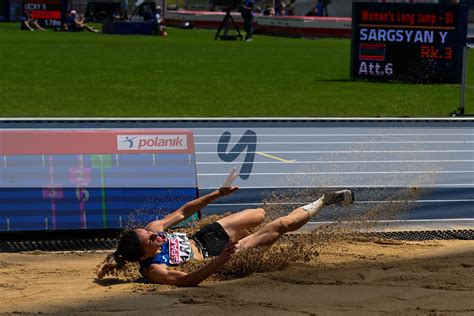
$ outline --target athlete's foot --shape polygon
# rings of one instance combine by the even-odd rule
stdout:
[[[324,201],[326,205],[331,205],[344,206],[352,204],[354,200],[354,194],[352,191],[348,190],[340,190],[342,191],[337,191],[327,194],[324,195]]]

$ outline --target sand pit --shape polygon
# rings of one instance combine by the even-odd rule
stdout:
[[[341,313],[345,312],[362,315],[386,313],[396,315],[409,313],[436,314],[474,314],[474,241],[442,241],[408,242],[368,240],[346,240],[335,243],[333,247],[321,247],[316,257],[308,258],[306,263],[294,263],[279,271],[256,273],[248,277],[222,281],[207,281],[195,288],[179,288],[111,278],[95,281],[93,272],[108,252],[79,252],[57,253],[38,252],[13,254],[0,253],[0,313],[95,313],[138,314],[160,312],[166,315],[225,314],[277,314],[284,315]]]

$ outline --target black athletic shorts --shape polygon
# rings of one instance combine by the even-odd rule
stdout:
[[[213,223],[205,226],[201,230],[194,234],[191,238],[202,251],[205,258],[212,256],[218,256],[223,250],[225,246],[228,242],[230,238],[226,232],[223,228],[217,221]]]

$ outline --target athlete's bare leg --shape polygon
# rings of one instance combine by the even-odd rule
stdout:
[[[258,208],[256,209],[247,209],[242,211],[225,217],[217,221],[217,222],[221,224],[224,229],[229,236],[231,240],[238,241],[246,235],[246,230],[250,229],[259,225],[263,222],[265,215],[265,210],[262,208]]]
[[[304,226],[312,217],[316,216],[325,205],[333,204],[336,205],[347,205],[353,203],[353,193],[347,190],[336,192],[327,196],[323,196],[314,202],[305,206],[295,209],[289,214],[273,221],[263,227],[258,231],[240,240],[237,245],[238,250],[261,246],[268,246],[273,244],[279,237],[288,232],[295,231]]]
[[[306,224],[309,220],[311,218],[308,212],[301,208],[297,208],[287,215],[277,219],[269,223],[256,232],[244,238],[238,242],[237,248],[238,250],[261,246],[272,245],[279,237],[288,232],[297,230]],[[324,206],[321,200],[321,208]]]

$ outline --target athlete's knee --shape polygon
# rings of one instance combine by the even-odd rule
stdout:
[[[245,217],[248,220],[253,224],[255,225],[259,225],[263,222],[265,218],[266,212],[263,208],[256,208],[254,209],[246,209],[245,212],[246,212]]]
[[[256,208],[255,211],[256,216],[260,224],[261,223],[264,221],[266,213],[265,209],[261,208]]]

